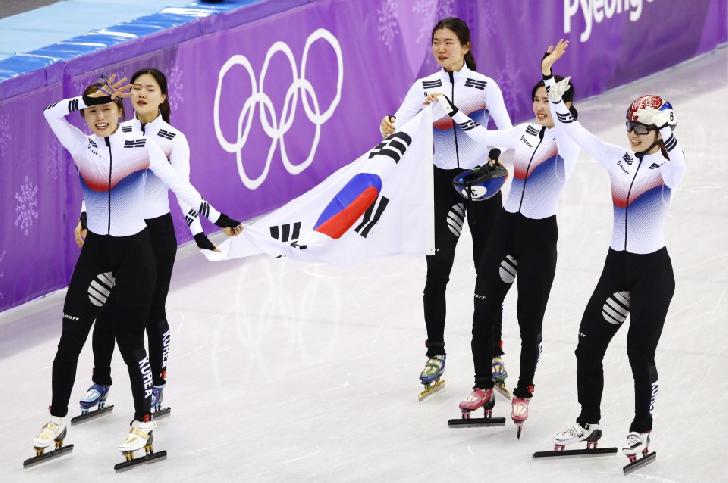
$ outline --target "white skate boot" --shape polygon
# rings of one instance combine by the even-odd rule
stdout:
[[[627,436],[624,444],[622,448],[623,453],[627,456],[629,463],[624,468],[624,473],[626,474],[638,468],[647,465],[656,459],[656,452],[649,452],[650,436],[650,432],[644,433],[630,432]]]
[[[166,458],[166,451],[155,452],[153,448],[153,431],[156,427],[156,423],[152,421],[143,422],[134,420],[131,425],[130,430],[125,439],[119,446],[125,459],[124,463],[115,464],[115,470],[121,471],[140,463],[150,462]],[[142,457],[136,459],[134,452],[143,449],[146,454]]]
[[[56,449],[60,448],[66,435],[67,431],[64,417],[52,417],[43,427],[38,435],[33,441],[36,451],[41,450],[39,454],[42,454],[45,449],[49,447],[51,443],[55,443]]]
[[[591,449],[596,448],[598,440],[602,437],[602,432],[598,424],[586,424],[584,428],[578,423],[574,423],[564,430],[554,434],[553,439],[555,446],[555,451],[563,451],[565,446],[583,441],[587,442],[587,449]]]
[[[33,441],[36,456],[28,459],[23,462],[24,467],[28,467],[62,455],[72,451],[74,445],[64,445],[63,442],[67,432],[65,418],[52,416],[48,422],[43,427],[38,435]],[[47,452],[44,451],[50,447],[53,442],[54,450]]]
[[[555,447],[553,451],[538,451],[533,454],[533,458],[560,457],[578,455],[587,455],[592,456],[616,454],[618,449],[614,447],[607,448],[601,447],[597,448],[597,444],[602,435],[602,432],[598,424],[586,424],[583,426],[577,422],[570,425],[562,431],[557,432],[553,436]],[[565,446],[584,441],[588,446],[584,449],[576,449],[564,450]]]

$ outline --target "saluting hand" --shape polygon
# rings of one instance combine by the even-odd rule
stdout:
[[[102,75],[99,84],[101,84],[101,88],[95,92],[88,96],[94,98],[96,97],[109,96],[113,99],[129,97],[131,95],[130,90],[132,86],[127,81],[126,77],[117,80],[117,74],[113,74],[107,78]]]

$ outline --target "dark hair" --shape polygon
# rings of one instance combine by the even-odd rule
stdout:
[[[470,31],[466,22],[459,18],[455,17],[448,17],[440,20],[435,26],[432,31],[431,42],[434,40],[434,35],[436,31],[443,29],[448,29],[454,32],[463,46],[470,44]],[[470,48],[464,57],[465,63],[469,69],[476,70],[476,64]]]
[[[155,68],[148,67],[139,70],[134,73],[131,78],[131,83],[135,83],[139,77],[145,74],[151,75],[159,85],[161,93],[165,95],[165,100],[160,104],[159,109],[161,115],[164,121],[168,123],[170,122],[170,118],[171,110],[169,102],[167,79],[164,73]]]
[[[568,90],[563,93],[562,98],[563,102],[571,102],[572,106],[568,108],[575,120],[578,116],[578,112],[573,103],[575,95],[575,88],[572,82],[570,80],[570,86]],[[532,90],[531,99],[535,98],[536,91],[541,87],[545,87],[545,82],[541,80],[533,86]],[[558,82],[564,79],[564,77],[560,75],[554,75],[555,82]]]
[[[89,85],[85,88],[83,92],[83,96],[87,96],[96,92],[102,89],[103,85],[95,82]],[[118,98],[112,100],[117,106],[121,110],[122,119],[125,115],[125,111],[123,103],[123,99],[119,98]],[[80,114],[85,118],[83,109]]]

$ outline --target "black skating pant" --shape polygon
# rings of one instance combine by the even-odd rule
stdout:
[[[165,385],[170,338],[170,331],[166,316],[166,299],[168,294],[177,248],[177,242],[171,214],[168,213],[157,218],[145,220],[150,237],[155,261],[157,276],[153,291],[150,313],[146,321],[150,365],[152,370],[154,385]],[[96,383],[108,386],[112,384],[110,365],[114,348],[114,334],[112,329],[111,314],[117,308],[112,290],[112,296],[97,318],[92,339],[94,358],[94,367],[92,379]]]
[[[629,315],[630,319],[627,337],[627,352],[633,376],[635,395],[635,415],[629,431],[648,432],[652,429],[652,412],[658,387],[658,376],[655,364],[655,353],[674,291],[674,276],[668,250],[664,247],[658,251],[644,255],[609,249],[600,279],[587,305],[580,324],[578,345],[576,350],[578,399],[582,409],[577,421],[581,424],[600,422],[600,406],[604,384],[602,363],[608,344]]]
[[[491,358],[499,343],[494,337],[493,327],[500,322],[503,302],[514,281],[517,281],[518,298],[517,303],[517,315],[521,340],[520,363],[520,376],[514,392],[515,397],[531,398],[535,373],[541,350],[542,324],[554,277],[557,258],[558,227],[555,216],[543,219],[529,219],[518,213],[511,213],[504,210],[498,225],[489,243],[477,277],[474,299],[473,336],[471,344],[475,371],[475,388],[493,388],[491,377]]]
[[[424,314],[427,333],[427,357],[445,354],[444,336],[446,313],[446,304],[445,293],[455,255],[455,249],[466,219],[473,239],[473,263],[477,271],[489,237],[501,210],[502,200],[500,192],[488,200],[480,201],[468,201],[456,192],[451,179],[464,170],[460,169],[446,170],[434,167],[434,212],[436,254],[426,256],[427,272],[423,298]],[[500,324],[498,324],[496,337],[500,340]]]
[[[103,236],[89,232],[74,270],[65,299],[62,323],[62,332],[52,369],[52,401],[50,412],[52,416],[63,417],[67,414],[69,400],[74,382],[79,355],[94,321],[109,292],[97,279],[99,274],[112,272],[115,280],[115,310],[109,314],[109,319],[117,338],[121,354],[128,367],[135,412],[134,419],[142,421],[150,416],[152,376],[149,360],[144,349],[143,332],[151,300],[151,292],[155,283],[154,259],[147,229],[135,235],[121,237]]]

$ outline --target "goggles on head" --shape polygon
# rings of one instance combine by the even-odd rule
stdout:
[[[650,130],[655,130],[654,126],[649,126],[636,121],[631,121],[627,120],[626,123],[627,133],[634,131],[637,135],[643,135],[648,134]]]

